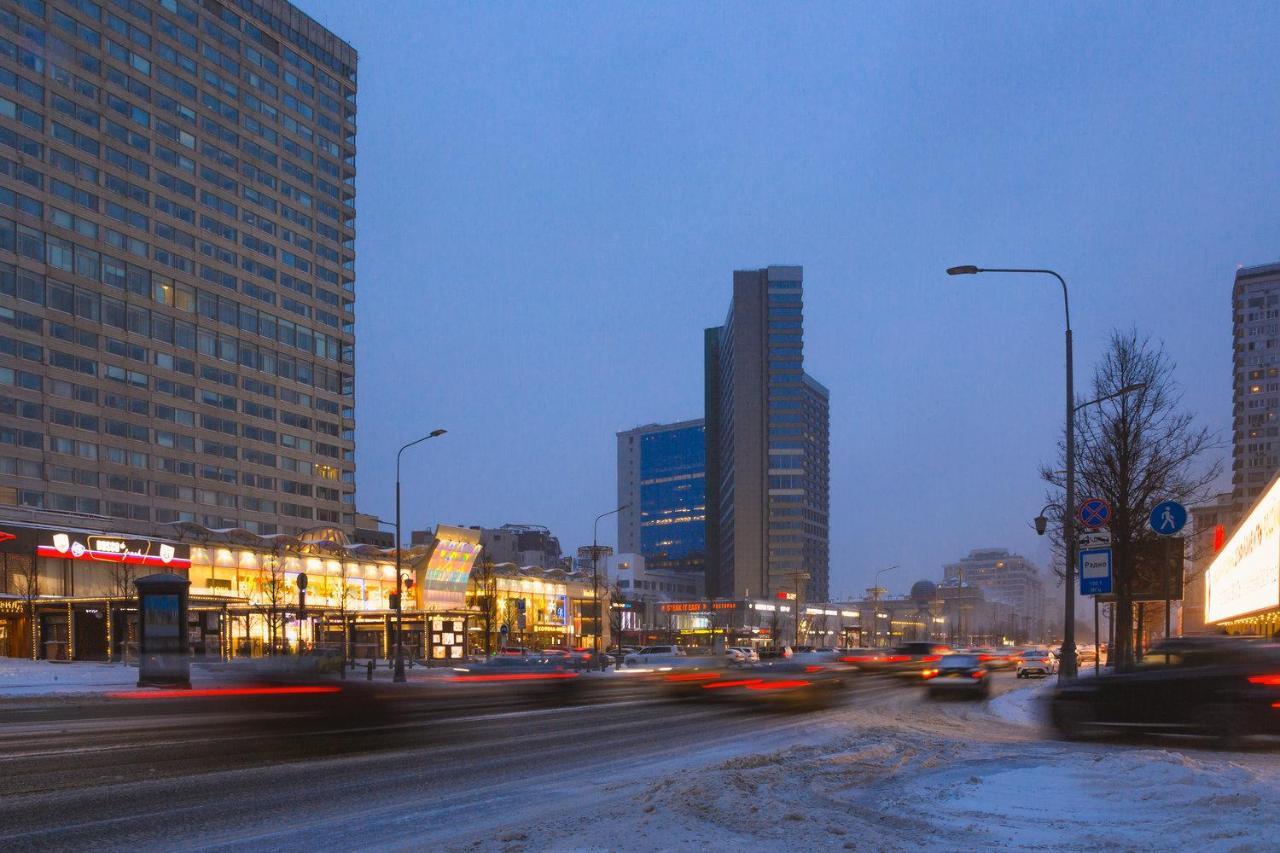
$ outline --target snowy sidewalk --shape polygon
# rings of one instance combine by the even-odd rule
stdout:
[[[0,658],[0,698],[45,695],[99,693],[114,689],[132,687],[137,684],[138,670],[136,666],[113,663],[31,661],[22,659]]]

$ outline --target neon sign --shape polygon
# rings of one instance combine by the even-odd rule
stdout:
[[[53,533],[43,535],[36,549],[37,556],[50,558],[80,560],[173,569],[190,569],[191,563],[187,547],[145,539],[108,535]]]

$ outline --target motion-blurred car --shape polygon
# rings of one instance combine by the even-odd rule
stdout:
[[[638,666],[661,662],[669,662],[673,659],[685,657],[685,652],[681,647],[673,645],[645,646],[638,651],[625,656],[624,661],[627,666]]]
[[[989,670],[1003,670],[1014,666],[1015,662],[1011,657],[1009,652],[991,648],[975,648],[968,651],[976,655],[981,663]]]
[[[603,670],[615,664],[614,657],[602,652],[597,654],[591,647],[578,647],[568,651],[567,658],[569,665],[576,669]]]
[[[580,674],[567,667],[564,661],[545,657],[496,656],[484,662],[454,667],[451,682],[458,687],[477,688],[500,690],[504,688],[523,694],[550,695],[563,697],[575,692]]]
[[[1031,649],[1023,652],[1017,662],[1016,669],[1017,678],[1045,677],[1058,672],[1058,662],[1055,656],[1049,650]]]
[[[759,654],[753,649],[749,647],[742,647],[728,646],[725,651],[725,656],[728,661],[732,663],[739,664],[753,663],[759,661]]]
[[[985,698],[990,693],[990,677],[987,669],[975,653],[943,655],[935,666],[924,669],[921,674],[928,684],[928,694],[930,698],[937,698],[944,695],[977,698]]]
[[[874,670],[875,666],[887,653],[885,649],[867,648],[849,648],[841,650],[837,658],[838,662],[848,665],[860,670],[865,669],[869,671]]]
[[[1109,731],[1188,734],[1212,737],[1220,746],[1233,747],[1244,737],[1255,735],[1280,735],[1280,643],[1222,637],[1175,638],[1152,649],[1134,670],[1072,680],[1057,687],[1050,701],[1050,722],[1063,737],[1074,739]]]
[[[796,662],[785,659],[773,659],[724,670],[694,667],[675,670],[664,674],[664,683],[669,693],[690,698],[785,707],[800,710],[826,707],[835,702],[847,685],[847,681],[840,671],[826,666]]]
[[[872,672],[878,672],[920,679],[922,671],[940,662],[942,656],[953,653],[953,649],[948,645],[929,642],[910,642],[898,646],[874,662],[860,664],[860,668]]]

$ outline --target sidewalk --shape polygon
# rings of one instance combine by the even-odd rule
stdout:
[[[138,666],[116,663],[35,661],[12,658],[0,658],[0,698],[65,694],[89,694],[136,686],[138,677]]]

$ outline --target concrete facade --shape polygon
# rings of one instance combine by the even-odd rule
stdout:
[[[944,567],[944,585],[964,584],[982,589],[987,600],[1008,605],[1012,610],[1008,618],[1017,629],[1035,638],[1043,635],[1045,628],[1045,587],[1038,568],[1028,559],[1000,548],[974,549],[967,557]]]
[[[99,515],[141,523],[193,522],[212,528],[241,528],[257,534],[296,533],[323,523],[354,529],[354,224],[356,52],[283,0],[169,0],[157,3],[99,4],[49,0],[5,5],[0,14],[9,46],[0,59],[9,82],[0,112],[0,504]]]

